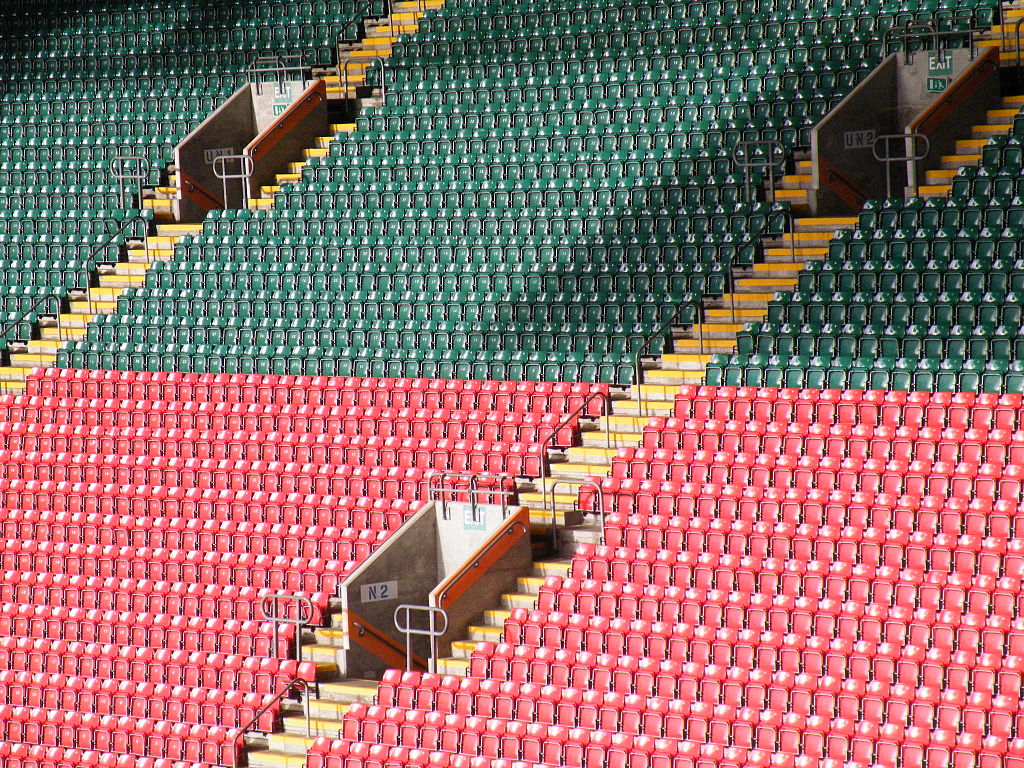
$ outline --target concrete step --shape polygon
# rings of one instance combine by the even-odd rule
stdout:
[[[1012,128],[1012,124],[1004,123],[996,123],[994,124],[975,125],[971,127],[971,135],[975,138],[987,138],[998,135],[1007,135]]]
[[[787,247],[794,243],[797,247],[817,247],[828,246],[831,240],[833,233],[831,230],[827,231],[798,231],[785,233],[775,240],[773,244],[778,243]]]
[[[958,169],[941,168],[939,169],[932,169],[925,172],[925,181],[926,185],[941,185],[946,184],[957,175]]]
[[[608,468],[608,464],[596,464],[569,462],[553,462],[549,468],[549,474],[554,479],[568,479],[583,480],[595,475],[602,475],[606,473]]]
[[[7,366],[0,366],[0,381],[11,383],[24,382],[26,377],[27,371],[22,368]]]
[[[511,616],[511,611],[503,608],[493,608],[484,611],[484,621],[487,626],[494,628],[503,628],[505,621]]]
[[[781,189],[810,189],[813,183],[813,176],[810,174],[791,174],[782,176]]]
[[[699,370],[657,369],[653,369],[645,372],[644,379],[645,383],[681,386],[685,384],[704,384],[706,365],[702,365]]]
[[[782,278],[772,277],[739,277],[734,282],[734,290],[737,294],[746,293],[762,293],[770,290],[773,294],[780,291],[791,291],[797,284],[797,278],[788,275]]]
[[[947,197],[952,189],[951,185],[941,184],[928,184],[918,186],[916,190],[916,195],[922,197],[930,198],[937,197]]]
[[[957,153],[977,153],[977,151],[987,145],[988,140],[984,138],[974,138],[970,139],[961,139],[956,141],[954,145]]]
[[[87,332],[85,328],[70,328],[62,325],[60,328],[55,327],[39,329],[42,339],[47,340],[72,341],[81,340],[85,338]]]
[[[675,404],[673,399],[667,399],[649,398],[645,395],[642,407],[639,401],[634,399],[623,401],[616,404],[616,415],[631,415],[648,417],[653,416],[671,416],[675,411]],[[642,433],[637,433],[638,443],[642,440]]]
[[[553,560],[549,559],[547,560],[534,562],[533,567],[533,575],[542,578],[546,578],[549,576],[555,576],[566,577],[570,572],[572,567],[572,563],[571,559],[563,559]]]
[[[968,166],[977,165],[981,159],[981,154],[964,152],[966,153],[961,154],[941,156],[941,166],[945,169],[957,169]]]
[[[320,699],[345,703],[360,702],[369,704],[375,702],[377,695],[378,681],[374,680],[352,678],[336,681],[319,683]]]
[[[50,367],[54,365],[57,358],[56,354],[34,353],[10,353],[10,367],[28,369],[39,367]]]
[[[309,731],[312,736],[325,736],[336,739],[344,727],[341,718],[315,718],[311,716],[309,720]],[[307,736],[306,720],[305,716],[290,716],[282,718],[282,723],[285,733],[303,738]]]
[[[765,248],[765,261],[769,263],[800,263],[791,261],[794,258],[808,260],[821,260],[827,257],[828,253],[828,245],[823,246],[799,246],[794,248],[788,246]]]
[[[585,464],[610,465],[612,459],[617,453],[617,447],[607,447],[603,445],[579,446],[573,446],[565,450],[565,454],[569,462]]]
[[[246,752],[246,764],[251,768],[306,768],[307,756],[307,751],[292,753],[269,749],[253,749]]]
[[[660,370],[696,371],[703,372],[706,366],[710,361],[712,356],[708,354],[676,353],[668,353],[663,355],[660,361]]]
[[[51,355],[55,357],[57,352],[64,346],[66,340],[41,338],[39,339],[32,339],[27,342],[26,351],[31,354],[40,355]]]
[[[806,189],[793,189],[777,188],[770,192],[776,202],[783,202],[785,201],[797,203],[807,203],[809,200],[809,191]]]
[[[315,628],[314,633],[317,643],[322,646],[340,648],[344,647],[346,634],[344,629],[332,628]],[[303,645],[304,653],[307,646]]]
[[[283,754],[302,756],[305,760],[305,756],[313,744],[315,737],[308,737],[290,733],[279,732],[268,735],[268,746],[271,751]]]
[[[438,674],[445,675],[452,675],[458,677],[464,677],[468,676],[470,663],[469,659],[450,657],[438,659],[436,663],[436,669]]]
[[[798,218],[794,221],[796,232],[826,232],[831,234],[840,229],[851,229],[857,226],[858,221],[858,217],[855,216],[851,217],[812,217]]]
[[[489,642],[501,642],[504,635],[504,631],[502,626],[484,625],[472,625],[467,628],[467,639],[473,643],[486,641]]]

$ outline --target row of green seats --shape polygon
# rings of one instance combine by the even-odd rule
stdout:
[[[478,351],[384,350],[379,348],[261,347],[190,345],[93,344],[88,342],[73,342],[57,353],[57,367],[127,370],[377,377],[439,378],[591,382],[604,381],[628,384],[632,376],[632,365],[618,356],[588,355],[579,353]]]
[[[921,358],[861,357],[777,357],[765,355],[715,355],[708,367],[706,381],[713,386],[744,386],[767,387],[932,391],[1018,393],[1024,392],[1024,361]]]
[[[595,298],[593,293],[556,293],[520,294],[513,303],[504,293],[477,293],[469,292],[434,294],[369,291],[341,293],[297,291],[183,290],[173,289],[131,288],[118,298],[117,314],[158,316],[223,314],[238,317],[270,318],[325,317],[388,321],[474,322],[489,323],[533,322],[538,323],[661,323],[671,320],[680,306],[679,325],[691,324],[696,318],[695,303],[701,298],[693,293],[668,296],[653,294],[607,294]]]
[[[409,350],[418,349],[486,351],[506,350],[571,352],[620,356],[637,352],[655,329],[651,324],[638,323],[630,326],[592,323],[560,326],[550,324],[516,323],[497,329],[477,323],[425,323],[414,328],[398,322],[387,323],[345,320],[276,320],[245,318],[212,318],[125,316],[104,316],[101,321],[90,326],[85,340],[92,343],[191,344],[314,347],[360,347]],[[664,350],[663,339],[656,338],[648,349],[655,354]]]
[[[865,357],[875,356],[912,358],[922,357],[987,359],[991,358],[1012,359],[1024,358],[1024,340],[1020,325],[1000,324],[998,315],[976,324],[964,322],[898,325],[863,323],[841,323],[807,324],[768,322],[746,324],[737,336],[737,354],[790,355],[830,357],[834,356]]]
[[[929,325],[938,322],[955,322],[958,315],[965,321],[977,322],[976,318],[992,312],[1004,318],[1003,322],[1018,324],[1015,319],[1021,311],[1019,305],[1000,305],[998,297],[1017,294],[989,294],[979,291],[962,294],[970,297],[967,301],[951,300],[934,304],[926,300],[929,295],[936,295],[937,291],[907,292],[806,293],[799,292],[793,297],[776,297],[769,308],[766,319],[771,322],[802,323],[820,324],[825,323],[859,323],[864,322],[894,324],[916,323]],[[1022,288],[1013,288],[1016,293]]]

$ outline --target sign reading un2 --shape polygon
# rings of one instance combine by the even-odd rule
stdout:
[[[844,149],[860,149],[872,147],[875,140],[876,132],[872,129],[870,130],[848,131],[844,133]]]
[[[397,599],[398,597],[398,581],[388,581],[384,582],[361,585],[360,590],[360,598],[362,603],[366,603]]]

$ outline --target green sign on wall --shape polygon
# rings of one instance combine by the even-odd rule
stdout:
[[[928,70],[926,80],[926,90],[929,92],[940,92],[946,89],[950,82],[952,74],[952,60],[951,56],[947,55],[940,61],[936,54],[930,54],[928,58]]]

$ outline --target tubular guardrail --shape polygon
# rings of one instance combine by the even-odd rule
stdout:
[[[926,158],[930,151],[930,141],[926,135],[919,133],[901,133],[899,134],[885,134],[877,137],[872,145],[872,151],[874,158],[885,165],[886,189],[887,198],[893,198],[892,190],[891,167],[892,163],[906,162],[906,182],[908,186],[913,183],[910,163]],[[903,144],[903,154],[895,155],[890,152],[893,140],[901,140]],[[924,145],[923,153],[917,151],[917,141],[922,141]],[[880,154],[879,148],[884,149],[884,154]]]
[[[55,313],[57,320],[58,336],[61,341],[65,339],[61,317],[61,304],[64,297],[54,294],[46,294],[36,298],[28,308],[14,320],[0,328],[0,341],[4,340],[9,332],[16,329],[19,325],[27,320],[43,302],[53,299],[57,302]],[[0,393],[7,393],[9,381],[4,380],[0,380]]]
[[[446,633],[449,625],[448,615],[445,610],[437,607],[405,604],[396,607],[393,618],[396,629],[406,637],[406,671],[412,671],[412,636],[424,636],[429,637],[430,649],[428,660],[428,671],[433,674],[436,670],[436,639]],[[414,628],[410,622],[413,612],[426,614],[428,625],[427,629]],[[434,621],[439,617],[444,621],[443,627],[438,629]],[[404,619],[404,624],[400,622],[400,617]]]
[[[753,190],[752,173],[753,169],[767,169],[769,174],[769,188],[775,188],[775,169],[781,163],[785,162],[786,156],[786,148],[781,142],[772,140],[745,140],[737,143],[733,150],[733,161],[743,169],[744,181],[744,195],[747,202],[754,202],[752,195]],[[766,153],[754,155],[757,148],[767,149]]]
[[[555,488],[560,485],[571,485],[572,481],[561,479],[553,481],[548,490],[550,494],[550,503],[552,534],[552,544],[557,552],[558,546],[556,497]],[[600,521],[602,545],[604,543],[605,529],[605,518],[603,489],[599,483],[591,480],[585,480],[575,484],[581,489],[585,487],[593,488],[597,494],[597,502]],[[577,507],[579,503],[577,494]]]
[[[966,38],[970,52],[970,58],[974,59],[977,54],[976,35],[986,30],[972,27],[967,29],[947,30],[940,30],[925,22],[909,22],[902,26],[894,26],[887,30],[883,36],[883,53],[889,56],[891,40],[903,44],[904,61],[907,65],[913,62],[915,52],[910,49],[908,43],[915,40],[929,40],[931,45],[923,50],[935,50],[938,62],[945,63],[947,49],[943,47],[942,41],[948,38]]]
[[[279,624],[289,624],[295,626],[295,661],[302,662],[301,647],[301,627],[309,624],[314,614],[314,607],[310,599],[305,596],[286,593],[272,593],[262,597],[260,609],[266,620],[272,623],[274,649],[276,654],[279,640]],[[295,618],[289,618],[281,613],[282,607],[287,613],[287,607],[289,603],[296,607]]]
[[[93,257],[109,246],[132,224],[142,222],[144,227],[143,238],[143,245],[147,260],[149,263],[149,250],[148,233],[149,219],[142,213],[138,213],[124,220],[119,227],[112,231],[104,241],[93,248],[87,256],[87,261],[92,261]],[[89,312],[93,313],[94,305],[91,282],[86,285],[86,296]],[[108,225],[113,222],[107,221]]]
[[[385,81],[386,63],[384,58],[379,56],[360,59],[354,59],[350,58],[345,60],[344,64],[340,66],[343,86],[346,96],[349,88],[349,66],[353,63],[365,63],[367,71],[375,62],[380,70],[381,78],[381,106],[386,106],[386,85]]]
[[[643,372],[641,358],[648,351],[653,340],[663,335],[675,322],[685,308],[692,306],[696,311],[695,324],[698,328],[699,346],[700,354],[704,355],[705,349],[703,333],[703,319],[701,315],[702,306],[700,302],[694,301],[688,301],[679,304],[668,320],[663,323],[658,329],[646,337],[642,346],[636,352],[634,358],[634,377],[637,394],[638,409],[640,417],[644,415],[644,398],[642,390],[643,378]]]
[[[444,493],[464,493],[468,495],[471,512],[471,518],[474,523],[480,522],[480,518],[477,508],[480,503],[478,498],[481,493],[502,498],[503,513],[506,517],[510,505],[504,501],[516,495],[516,490],[505,490],[503,483],[507,480],[513,480],[510,476],[503,474],[475,473],[466,473],[450,471],[438,471],[427,478],[428,501],[443,501]],[[442,484],[448,478],[469,480],[468,487]],[[480,478],[490,478],[497,481],[496,488],[481,488],[479,482]],[[450,520],[447,506],[442,511],[443,519]]]
[[[300,54],[286,54],[288,55],[265,56],[258,57],[246,68],[247,80],[256,87],[257,94],[262,94],[262,81],[258,76],[262,74],[273,73],[279,92],[283,92],[283,83],[289,79],[289,75],[294,74],[298,75],[297,79],[307,81],[310,70]]]
[[[274,705],[295,688],[300,689],[303,694],[303,705],[306,729],[306,737],[311,739],[312,735],[311,721],[309,707],[309,701],[310,685],[305,680],[297,679],[290,682],[259,710],[254,715],[252,719],[244,726],[238,729],[233,739],[233,744],[237,747],[239,740],[243,738],[246,733],[255,730],[261,717]],[[236,748],[232,754],[232,768],[240,768],[239,755],[240,750]]]
[[[110,159],[110,169],[113,176],[119,183],[119,201],[122,209],[127,209],[128,195],[125,182],[134,181],[138,183],[138,187],[134,194],[136,203],[135,208],[142,208],[143,182],[148,179],[152,166],[148,158],[140,156],[120,155]]]
[[[237,180],[241,182],[241,199],[238,208],[246,208],[248,204],[247,196],[248,188],[248,182],[254,172],[254,162],[251,156],[247,154],[232,154],[215,157],[212,165],[214,174],[222,183],[222,190],[225,209],[229,208],[228,187],[229,180]],[[228,167],[229,162],[238,163],[237,170],[231,171]]]

